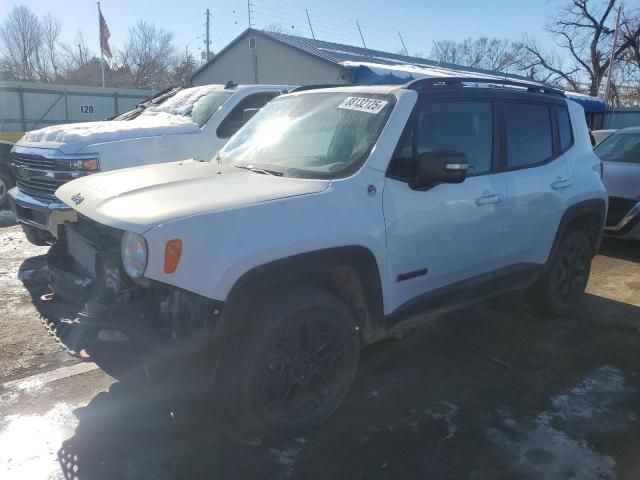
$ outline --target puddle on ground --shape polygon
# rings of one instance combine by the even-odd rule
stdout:
[[[615,461],[609,456],[599,452],[589,445],[586,439],[587,434],[613,432],[627,429],[629,424],[638,421],[635,413],[624,409],[623,404],[636,390],[626,384],[624,376],[619,369],[604,365],[588,375],[575,387],[550,399],[551,408],[531,419],[517,420],[507,412],[499,411],[501,426],[486,430],[491,441],[509,454],[513,470],[533,478],[557,479],[578,478],[584,480],[615,479]]]

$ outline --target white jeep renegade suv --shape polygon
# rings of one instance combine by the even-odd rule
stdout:
[[[514,289],[528,288],[539,306],[556,315],[569,311],[581,297],[588,281],[592,257],[599,247],[608,200],[601,178],[600,161],[592,151],[583,109],[557,91],[541,85],[476,79],[446,78],[417,80],[402,86],[307,88],[276,98],[247,123],[211,161],[185,161],[109,172],[75,180],[59,188],[56,197],[77,211],[77,222],[66,222],[61,239],[47,254],[53,305],[69,308],[66,319],[48,319],[49,326],[73,352],[81,352],[122,378],[140,364],[153,380],[173,380],[206,386],[218,394],[243,427],[262,434],[292,435],[321,423],[336,409],[355,377],[360,349],[406,327],[412,313],[437,314]]]

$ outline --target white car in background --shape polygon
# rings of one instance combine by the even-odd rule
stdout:
[[[170,98],[164,99],[161,104],[149,106],[129,121],[130,116],[124,115],[112,121],[89,122],[53,126],[29,132],[13,147],[11,159],[17,186],[9,192],[10,203],[28,239],[37,246],[55,242],[59,225],[76,214],[55,198],[55,190],[66,182],[93,173],[190,158],[210,159],[245,122],[254,113],[272,99],[294,87],[286,85],[237,85],[230,82],[225,85],[210,85],[176,90]]]

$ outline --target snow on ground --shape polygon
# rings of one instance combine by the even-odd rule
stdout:
[[[51,126],[42,129],[29,132],[25,134],[24,141],[31,143],[42,143],[49,142],[73,144],[80,146],[128,139],[133,138],[177,134],[187,134],[199,131],[199,126],[187,117],[160,112],[155,112],[154,114],[127,121],[105,121]]]
[[[533,478],[561,479],[574,478],[593,480],[615,478],[614,471],[616,463],[610,456],[598,451],[588,443],[587,438],[591,433],[612,432],[638,421],[636,414],[621,407],[634,389],[626,385],[624,374],[616,367],[602,366],[589,374],[577,385],[566,392],[552,397],[551,402],[552,407],[529,420],[517,420],[507,412],[499,412],[503,425],[498,428],[490,428],[487,433],[492,442],[511,454],[512,467],[517,471]]]

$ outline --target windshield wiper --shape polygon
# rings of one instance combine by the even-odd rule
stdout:
[[[272,170],[260,168],[256,168],[252,165],[246,165],[248,166],[240,165],[233,165],[234,167],[248,170],[257,173],[267,175],[277,176],[279,177],[283,176],[283,172]]]

